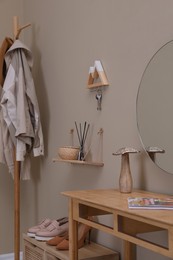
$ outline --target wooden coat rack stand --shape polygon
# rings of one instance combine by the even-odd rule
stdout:
[[[19,260],[20,258],[20,162],[18,161],[16,161],[16,153],[14,148],[14,253],[15,257],[14,260]],[[19,20],[17,16],[14,16],[13,19],[13,34],[14,40],[18,39],[20,34],[23,29],[31,25],[32,24],[27,24],[21,27],[19,25]]]

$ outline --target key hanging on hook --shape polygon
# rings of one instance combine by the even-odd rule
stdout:
[[[97,93],[95,97],[96,97],[97,103],[97,110],[101,110],[102,94],[102,91],[101,90],[97,90]]]

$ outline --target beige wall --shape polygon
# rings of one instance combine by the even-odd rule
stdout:
[[[32,27],[25,30],[22,36],[24,40],[33,51],[35,62],[33,70],[40,107],[45,140],[45,157],[41,159],[33,159],[32,174],[31,181],[21,182],[21,233],[44,217],[56,218],[67,215],[67,199],[61,196],[60,192],[66,190],[104,188],[118,188],[118,183],[120,168],[120,158],[111,154],[121,147],[128,146],[142,150],[137,130],[136,121],[136,96],[142,74],[151,56],[164,44],[173,38],[173,2],[169,0],[153,0],[149,1],[135,0],[84,0],[62,0],[32,0],[28,1],[23,0],[23,15],[25,23],[32,22]],[[104,164],[103,168],[75,166],[70,164],[52,163],[52,158],[56,156],[58,146],[70,145],[70,129],[74,127],[74,121],[81,122],[86,121],[91,123],[94,128],[93,141],[93,158],[97,157],[98,138],[97,132],[101,126],[104,130],[103,139],[103,158]],[[134,181],[134,187],[172,194],[172,188],[173,176],[165,173],[157,168],[142,154],[131,156],[131,169]],[[0,203],[1,212],[0,231],[6,236],[0,236],[0,253],[13,252],[13,233],[12,229],[13,213],[13,182],[6,169],[1,166],[0,185]],[[89,67],[93,65],[94,59],[100,59],[106,71],[110,85],[103,93],[102,111],[97,111],[95,93],[86,89],[86,85]],[[120,251],[122,247],[121,241],[100,232],[93,233],[93,238],[102,244]],[[3,24],[9,24],[0,29],[2,39],[9,31],[11,17],[20,4],[17,0],[15,6],[10,7],[12,14],[2,16]],[[139,260],[150,259],[167,259],[142,249],[138,249],[138,256]],[[7,4],[14,1],[0,1],[0,13],[2,5],[4,9],[10,10]],[[164,234],[159,238],[164,241]],[[6,228],[10,225],[10,231]]]
[[[0,3],[0,14],[1,20],[0,33],[0,37],[1,43],[5,36],[13,37],[13,16],[17,15],[20,16],[21,19],[23,15],[22,10],[24,9],[22,8],[23,4],[23,1],[21,0],[1,0]]]

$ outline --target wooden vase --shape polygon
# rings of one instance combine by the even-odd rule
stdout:
[[[119,180],[119,188],[121,193],[131,193],[132,191],[133,186],[133,182],[131,173],[130,169],[129,154],[130,153],[126,153],[122,155],[121,164],[121,170]]]

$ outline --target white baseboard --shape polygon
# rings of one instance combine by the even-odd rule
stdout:
[[[0,255],[0,260],[14,260],[14,253],[9,253],[11,254],[6,254]],[[23,258],[23,254],[24,253],[20,252],[20,260],[24,259]]]

